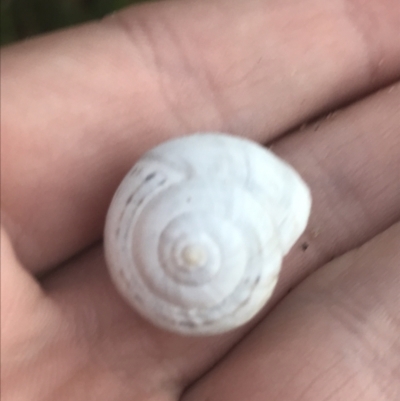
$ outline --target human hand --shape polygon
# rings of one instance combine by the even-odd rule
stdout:
[[[105,20],[28,41],[2,50],[2,220],[4,224],[1,247],[1,325],[2,393],[4,401],[125,400],[239,401],[394,400],[400,398],[400,289],[400,160],[400,86],[395,84],[360,100],[363,96],[400,79],[399,0],[339,1],[301,1],[222,0],[216,1],[168,1],[130,8]],[[142,319],[122,301],[111,284],[105,268],[100,240],[107,206],[122,176],[146,149],[172,136],[206,130],[217,130],[245,136],[271,146],[276,153],[290,162],[310,185],[313,196],[313,211],[307,231],[286,259],[275,296],[256,320],[235,332],[208,338],[182,337],[159,330]],[[310,120],[351,102],[351,106],[304,126]]]

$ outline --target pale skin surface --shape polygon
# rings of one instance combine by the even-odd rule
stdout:
[[[1,334],[2,400],[7,401],[132,401],[245,401],[400,400],[400,109],[400,43],[399,39],[400,11],[398,0],[270,0],[173,1],[131,8],[99,22],[18,44],[1,50],[2,152]],[[312,189],[314,204],[308,229],[286,259],[275,296],[255,322],[232,333],[206,338],[185,338],[156,329],[131,310],[115,292],[106,273],[100,241],[107,205],[122,176],[146,149],[174,135],[209,129],[245,136],[268,145],[297,168]],[[304,127],[309,120],[345,105],[349,107]]]

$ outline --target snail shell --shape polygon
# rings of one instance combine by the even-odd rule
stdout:
[[[311,201],[309,190],[295,170],[268,150],[250,141],[222,134],[201,133],[166,142],[147,152],[127,174],[114,196],[107,216],[105,232],[105,251],[111,277],[123,297],[142,315],[158,326],[173,332],[194,335],[211,335],[231,330],[249,321],[266,303],[275,287],[283,258],[304,230],[310,213]]]

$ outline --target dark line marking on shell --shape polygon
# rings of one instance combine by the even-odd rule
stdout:
[[[162,179],[158,184],[160,186],[161,186],[166,182],[166,178]]]
[[[121,214],[118,219],[118,223],[117,224],[118,230],[121,225],[121,222],[123,218],[123,216],[125,215]]]
[[[198,326],[197,325],[191,321],[182,321],[177,324],[180,326],[186,327],[190,328],[194,328]]]
[[[126,202],[126,206],[127,205],[132,201],[134,194],[131,194],[128,198]]]
[[[159,155],[155,155],[154,153],[146,155],[146,159],[160,164],[163,167],[164,171],[166,167],[170,168],[173,172],[177,173],[180,176],[184,176],[187,178],[193,176],[194,174],[193,168],[191,167],[190,163],[186,162],[180,162],[179,164],[175,164],[172,160],[165,159]]]
[[[138,175],[142,172],[142,168],[138,167],[134,167],[129,174],[129,176],[132,176],[136,174]]]
[[[174,326],[178,326],[190,328],[202,327],[211,326],[217,322],[226,318],[226,316],[218,317],[213,320],[211,319],[203,320],[199,323],[194,323],[193,321],[187,320],[174,321],[173,317],[167,316],[163,313],[155,313],[167,324],[171,324]],[[249,291],[246,297],[237,305],[235,309],[230,311],[230,314],[234,314],[238,312],[242,308],[246,306],[252,297],[252,291]],[[260,273],[255,279],[253,283],[253,288],[258,284],[261,279]],[[221,305],[215,305],[212,310],[219,307]],[[246,283],[250,281],[250,277],[246,278]],[[262,308],[256,313],[259,314]],[[202,311],[201,307],[198,311]],[[275,275],[278,276],[279,273]]]
[[[251,298],[251,293],[239,304],[238,304],[236,308],[233,312],[233,313],[237,313],[238,309],[239,310],[248,304],[248,303]]]
[[[127,239],[129,235],[129,230],[125,230],[124,236],[123,239],[126,244]]]
[[[157,173],[156,172],[152,172],[154,173],[151,173],[146,176],[144,181],[147,182],[154,178],[155,177]]]

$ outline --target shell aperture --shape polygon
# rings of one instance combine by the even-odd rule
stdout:
[[[123,180],[113,199],[107,216],[105,232],[105,254],[111,277],[117,288],[126,301],[155,325],[170,331],[191,335],[211,335],[228,331],[247,323],[267,302],[275,287],[283,258],[305,229],[311,209],[311,197],[307,186],[293,168],[266,149],[251,141],[219,133],[200,133],[165,142],[144,154]]]

